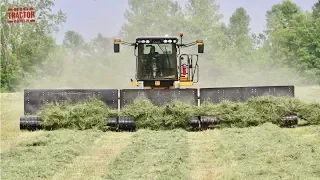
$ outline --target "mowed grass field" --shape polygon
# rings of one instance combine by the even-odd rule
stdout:
[[[104,132],[92,130],[82,131],[68,130],[25,132],[19,131],[19,118],[23,113],[23,93],[1,94],[1,179],[124,179],[320,179],[320,126],[308,126],[291,129],[283,129],[271,124],[267,124],[258,127],[244,128],[235,128],[197,132],[188,132],[184,130],[161,131],[141,130],[133,133],[127,132]],[[302,87],[296,89],[296,97],[310,101],[320,101],[320,87]]]

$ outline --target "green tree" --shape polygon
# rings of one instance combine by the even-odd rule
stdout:
[[[110,61],[112,61],[113,49],[113,39],[111,38],[104,37],[103,35],[99,33],[95,38],[91,40],[90,44],[91,52],[91,60],[99,64],[104,65],[110,64]]]
[[[312,15],[314,19],[316,19],[320,18],[320,1],[318,0],[318,2],[316,2],[312,8]]]
[[[251,63],[252,59],[253,49],[253,40],[250,36],[249,33],[250,29],[249,26],[250,22],[250,18],[245,9],[241,7],[242,8],[237,8],[230,18],[229,25],[228,29],[227,29],[229,40],[229,47],[227,50],[230,57],[229,60],[232,60],[232,62],[237,62],[239,63],[235,63],[237,67],[240,67],[245,66],[250,63]]]
[[[127,21],[122,27],[120,35],[122,38],[128,41],[133,41],[136,36],[163,36],[166,34],[171,35],[175,35],[181,28],[181,21],[183,18],[181,8],[177,2],[173,2],[170,0],[129,0],[129,9],[126,11],[124,16]]]
[[[319,55],[320,44],[319,37],[319,23],[317,23],[318,15],[317,17],[319,2],[313,6],[313,12],[304,12],[294,3],[290,1],[285,1],[280,4],[273,6],[271,10],[267,12],[267,34],[269,38],[270,46],[270,56],[273,61],[273,65],[282,66],[287,66],[290,68],[294,68],[303,75],[307,77],[307,80],[314,80],[319,81],[320,75],[319,66],[320,68]]]
[[[54,39],[52,38],[51,33],[57,31],[62,23],[65,22],[66,16],[60,11],[56,13],[52,13],[51,9],[54,5],[52,0],[33,1],[29,0],[25,0],[21,1],[15,1],[11,3],[4,1],[1,2],[1,73],[1,91],[13,91],[17,89],[19,85],[26,83],[30,79],[37,73],[40,71],[47,58],[49,53],[55,45]],[[21,23],[11,24],[7,23],[7,11],[8,7],[34,7],[36,10],[36,23]]]
[[[201,1],[193,0],[189,0],[186,6],[185,16],[186,18],[185,26],[186,38],[189,41],[194,41],[197,39],[203,39],[207,49],[212,49],[212,51],[207,51],[205,56],[209,59],[214,59],[214,56],[218,56],[225,46],[227,41],[227,37],[222,30],[224,25],[221,21],[223,16],[219,11],[219,5],[213,0],[205,0]]]
[[[268,68],[269,62],[271,58],[270,56],[271,54],[271,50],[270,41],[264,33],[259,33],[258,35],[254,34],[252,34],[253,46],[254,51],[253,56],[254,63],[260,67]]]
[[[309,60],[309,67],[310,67],[307,71],[307,75],[312,78],[315,79],[320,85],[320,1],[319,1],[314,4],[314,5],[312,9],[312,20],[311,24],[309,23],[311,30],[309,34],[307,35],[310,35],[308,46],[308,50],[310,55]]]
[[[230,40],[232,44],[237,44],[237,42],[243,40],[238,38],[242,38],[249,39],[249,33],[250,29],[249,26],[250,22],[250,18],[245,9],[241,7],[242,8],[237,8],[230,18],[229,25],[229,34]]]
[[[87,50],[89,50],[85,48],[87,45],[82,35],[74,31],[68,30],[65,34],[63,41],[63,45],[69,52],[69,53],[73,60],[80,60],[78,59],[84,55],[84,53],[83,55],[85,49]]]
[[[113,53],[113,39],[105,37],[101,34],[99,33],[96,38],[95,38],[91,41],[91,45],[93,49],[93,53],[97,55],[101,55],[106,56],[112,55],[110,54]]]
[[[292,21],[295,15],[301,13],[301,9],[294,3],[288,0],[286,0],[281,3],[273,6],[271,10],[267,11],[267,28],[266,33],[270,42],[272,47],[271,52],[271,63],[275,66],[286,66],[293,67],[292,63],[295,58],[290,49],[290,42],[292,42],[292,38],[295,30],[292,26]]]
[[[290,22],[293,18],[294,15],[300,12],[301,12],[301,8],[300,8],[293,2],[289,0],[284,0],[282,3],[274,5],[271,10],[267,11],[266,18],[267,16],[267,28],[268,28],[267,32],[269,32],[269,33],[273,31],[285,28],[290,28]]]

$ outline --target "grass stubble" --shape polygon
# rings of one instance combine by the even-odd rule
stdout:
[[[68,164],[65,168],[65,170],[61,171],[53,176],[52,180],[67,179],[80,179],[84,180],[95,179],[102,179],[103,175],[108,174],[111,170],[109,166],[123,151],[130,143],[132,137],[132,133],[105,132],[105,133],[95,140],[89,147],[86,152],[75,158],[72,163]]]
[[[160,130],[162,131],[140,130],[133,135],[131,144],[127,146],[121,155],[116,158],[114,162],[110,166],[111,172],[104,176],[105,179],[115,179],[119,180],[132,179],[189,179],[189,165],[188,161],[189,153],[188,149],[187,132],[180,129],[169,131]]]
[[[75,157],[79,156],[88,150],[94,140],[98,138],[103,133],[100,131],[88,130],[88,131],[60,130],[55,131],[47,131],[35,137],[21,142],[7,151],[1,152],[1,179],[48,179],[60,171],[64,170],[65,166],[73,161]]]
[[[261,126],[245,128],[228,128],[217,131],[209,131],[201,132],[195,136],[194,132],[190,133],[189,143],[193,153],[196,149],[195,157],[192,157],[191,166],[195,167],[194,174],[195,179],[287,179],[306,179],[315,180],[320,178],[320,170],[319,166],[320,160],[320,126],[310,126],[291,129],[283,129],[271,123],[267,123]]]

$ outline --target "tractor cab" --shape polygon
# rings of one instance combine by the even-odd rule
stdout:
[[[203,53],[203,44],[202,40],[198,40],[198,41],[187,44],[182,44],[182,33],[180,33],[181,40],[179,45],[179,40],[177,37],[163,36],[153,36],[137,37],[135,43],[130,43],[122,42],[118,39],[115,40],[114,45],[114,52],[119,52],[120,50],[119,44],[122,44],[134,46],[135,49],[134,54],[136,57],[136,73],[135,77],[136,81],[131,80],[133,85],[143,88],[147,87],[152,89],[159,88],[177,88],[177,84],[183,86],[191,86],[198,81],[198,55],[196,54],[180,54],[180,48],[198,44],[198,53]],[[195,74],[197,77],[195,78]]]
[[[176,81],[178,80],[177,63],[177,50],[176,43],[178,42],[178,38],[174,37],[140,37],[136,39],[137,48],[136,65],[137,72],[136,73],[136,78],[138,81],[159,80],[171,80]]]

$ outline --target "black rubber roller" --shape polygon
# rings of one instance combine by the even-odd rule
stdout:
[[[198,115],[197,117],[193,117],[189,122],[189,127],[190,125],[193,129],[197,129],[200,128],[200,118]]]
[[[118,123],[118,117],[111,117],[107,119],[106,120],[106,125],[112,127],[116,127]]]
[[[136,129],[136,125],[134,117],[128,116],[119,116],[118,119],[118,130],[121,131],[135,131]]]
[[[282,121],[282,122],[281,126],[284,127],[290,128],[294,128],[298,126],[298,116],[296,115],[290,115],[286,116],[281,119]]]
[[[42,120],[39,116],[22,116],[24,117],[20,117],[20,130],[32,130],[30,131],[37,130],[42,129],[42,128],[41,124]]]
[[[204,130],[208,129],[209,127],[214,126],[218,124],[219,124],[219,119],[215,116],[200,116],[200,121],[201,129]]]

